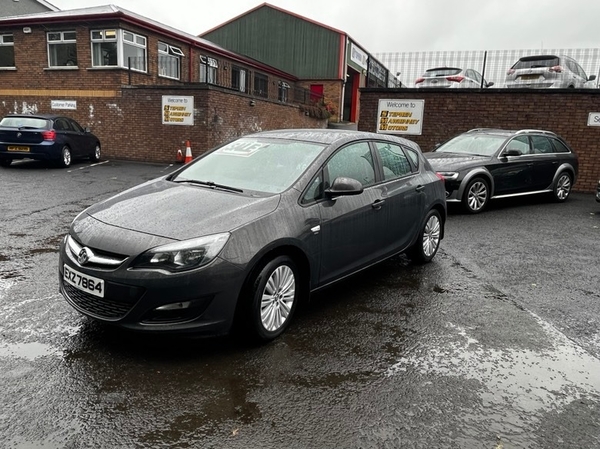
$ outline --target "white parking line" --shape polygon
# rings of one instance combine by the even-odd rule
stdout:
[[[76,168],[79,170],[87,169],[88,168],[97,166],[105,164],[111,161],[107,160],[105,161],[104,161],[93,164],[86,166]],[[69,170],[66,172],[70,173],[74,171],[75,170]]]

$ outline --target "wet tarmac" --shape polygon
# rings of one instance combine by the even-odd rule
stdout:
[[[148,337],[101,326],[80,316],[59,296],[57,280],[57,247],[73,218],[87,206],[135,184],[169,172],[174,167],[108,161],[100,165],[78,164],[67,170],[53,169],[37,163],[25,163],[0,171],[1,210],[0,225],[0,377],[3,405],[0,409],[1,448],[489,448],[600,448],[600,206],[590,194],[574,194],[565,204],[555,204],[538,197],[494,204],[490,210],[477,216],[462,215],[451,208],[446,237],[433,263],[417,267],[400,255],[314,296],[310,304],[301,309],[286,335],[266,346],[251,346],[241,338],[203,339]]]

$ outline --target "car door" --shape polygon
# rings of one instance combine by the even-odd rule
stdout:
[[[64,119],[68,121],[70,131],[69,133],[69,137],[72,143],[72,152],[79,157],[85,157],[93,154],[94,147],[92,140],[90,136],[76,121],[69,119]]]
[[[556,155],[554,147],[549,137],[543,136],[533,135],[530,137],[532,145],[532,152],[534,157],[533,176],[534,190],[543,190],[551,187],[554,177],[554,175],[559,165],[559,160]]]
[[[531,156],[531,150],[528,136],[517,136],[508,142],[495,163],[488,168],[492,175],[494,180],[494,196],[507,195],[533,191],[533,170],[534,162]],[[516,149],[520,154],[511,156],[503,156],[504,152]]]
[[[384,249],[385,253],[390,254],[406,248],[412,241],[415,234],[420,227],[423,214],[425,189],[418,172],[418,168],[410,163],[406,153],[408,150],[399,145],[386,142],[374,142],[376,153],[382,167],[383,181],[381,185],[381,193],[382,203],[380,212],[383,217],[385,229],[379,237],[381,241],[380,245]]]
[[[367,141],[347,145],[336,152],[324,166],[325,187],[329,185],[338,177],[348,177],[358,180],[363,186],[364,190],[361,194],[323,199],[319,204],[321,219],[320,229],[322,246],[320,276],[319,284],[323,285],[370,263],[382,254],[380,234],[385,232],[385,221],[381,203],[382,199],[381,188],[376,185],[376,174],[373,155]]]

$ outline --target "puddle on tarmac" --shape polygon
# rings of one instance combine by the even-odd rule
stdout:
[[[415,370],[420,373],[463,378],[479,381],[486,390],[480,393],[484,403],[499,401],[512,403],[513,407],[526,413],[556,410],[584,397],[600,395],[600,361],[574,343],[548,323],[533,315],[552,344],[552,348],[542,351],[535,351],[527,349],[498,349],[486,348],[468,334],[468,330],[451,324],[446,325],[457,338],[449,338],[450,342],[428,348],[426,354],[404,358],[390,368],[386,375],[391,376],[411,370]]]
[[[3,343],[0,347],[0,357],[5,358],[20,358],[32,361],[40,357],[51,356],[62,356],[62,351],[55,348],[49,345],[34,342],[32,343],[15,343],[17,344]]]

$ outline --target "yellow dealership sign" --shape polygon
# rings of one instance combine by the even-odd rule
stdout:
[[[378,133],[395,134],[422,135],[422,128],[424,105],[424,100],[406,100],[380,99],[378,108],[377,129]]]
[[[169,125],[183,125],[194,126],[194,96],[162,96],[162,123]]]

